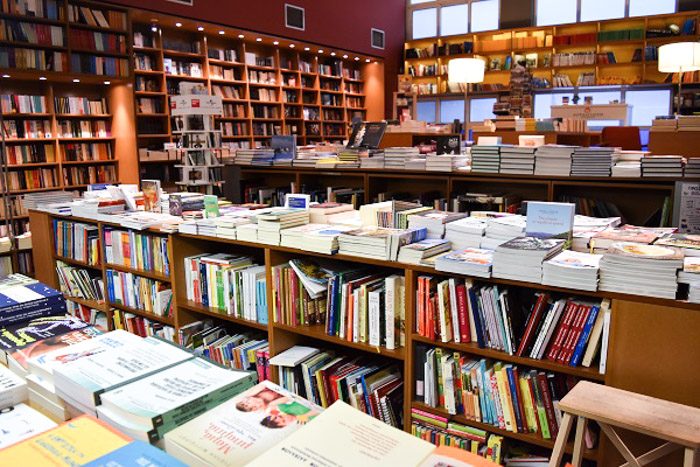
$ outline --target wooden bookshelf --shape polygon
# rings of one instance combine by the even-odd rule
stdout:
[[[404,57],[404,74],[401,79],[412,84],[412,91],[421,96],[447,96],[451,94],[448,87],[447,64],[453,58],[480,56],[486,60],[486,67],[484,83],[473,87],[487,94],[506,93],[511,71],[504,66],[508,58],[513,64],[516,55],[537,54],[537,66],[531,67],[534,78],[546,79],[550,83],[548,87],[533,89],[537,92],[555,91],[553,76],[559,73],[567,75],[575,86],[579,76],[583,72],[593,73],[596,86],[631,86],[670,83],[668,74],[658,72],[653,54],[648,59],[644,51],[648,48],[679,41],[697,41],[698,22],[694,33],[665,37],[647,37],[650,30],[664,28],[674,23],[682,26],[685,20],[692,19],[700,22],[700,11],[689,11],[670,14],[625,18],[551,26],[520,28],[437,38],[426,38],[405,42],[405,50],[414,49],[440,48],[470,42],[474,45],[471,53],[437,54],[415,58]],[[595,54],[594,63],[569,66],[555,66],[553,60],[555,53],[591,52]],[[624,30],[637,30],[629,39],[605,40],[606,34]],[[413,77],[409,71],[412,67],[418,75],[420,65],[435,67],[431,74]],[[614,54],[616,63],[609,63],[598,55],[610,52]],[[544,36],[552,36],[553,40],[551,44],[544,41]],[[433,85],[433,92],[428,92],[425,85]],[[564,37],[572,37],[571,43],[564,43]],[[642,52],[639,56],[635,56],[638,49]],[[542,34],[542,40],[535,39]]]
[[[508,280],[470,278],[479,283],[504,285],[554,292],[564,297],[578,296],[612,300],[612,316],[606,374],[600,374],[597,368],[572,367],[549,361],[512,356],[500,351],[480,348],[474,343],[444,343],[434,342],[415,334],[415,298],[418,276],[424,274],[464,278],[460,275],[438,272],[429,267],[344,255],[327,255],[278,246],[273,246],[220,238],[145,231],[154,235],[167,235],[173,294],[174,316],[162,317],[119,305],[98,303],[76,299],[70,299],[105,312],[112,324],[112,307],[172,326],[176,329],[198,320],[209,319],[237,330],[266,333],[273,356],[295,345],[302,344],[334,349],[350,354],[357,353],[394,362],[404,369],[404,428],[410,432],[410,409],[417,408],[448,417],[457,422],[473,426],[504,437],[509,440],[551,450],[554,441],[529,433],[514,433],[485,424],[472,421],[461,415],[450,416],[442,409],[429,407],[415,399],[414,368],[414,352],[417,345],[428,345],[457,351],[475,358],[487,358],[537,370],[568,375],[640,392],[682,403],[698,406],[697,395],[700,391],[700,381],[687,369],[693,365],[697,346],[695,331],[700,325],[700,305],[681,301],[604,292],[586,292]],[[272,311],[268,310],[268,325],[226,315],[222,312],[187,300],[183,262],[185,257],[203,253],[224,252],[250,255],[266,267],[268,303],[272,303],[272,267],[296,258],[309,256],[379,267],[404,275],[406,284],[406,345],[395,350],[355,343],[327,334],[323,326],[291,326],[275,322]],[[83,219],[31,211],[30,216],[36,241],[34,262],[43,266],[52,265],[58,260],[53,247],[52,218],[87,222]],[[613,454],[603,441],[600,448],[584,451],[584,458],[606,465]],[[54,287],[58,286],[55,268],[43,267],[36,272],[38,279]],[[114,224],[87,220],[103,232],[105,228]],[[152,273],[121,268],[140,275],[155,277]],[[104,275],[110,266],[102,262],[99,267]]]

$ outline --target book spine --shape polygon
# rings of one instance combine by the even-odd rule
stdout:
[[[537,376],[537,383],[541,394],[550,433],[553,438],[556,438],[558,430],[551,394],[548,387],[546,375],[541,371]]]
[[[467,306],[466,287],[462,284],[456,286],[455,294],[457,301],[457,316],[459,328],[460,341],[466,343],[471,341],[469,321]]]

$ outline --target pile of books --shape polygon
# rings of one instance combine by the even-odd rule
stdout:
[[[677,127],[678,131],[700,131],[700,116],[694,115],[682,115],[677,117]]]
[[[428,263],[434,260],[435,256],[450,250],[451,246],[449,241],[438,238],[429,238],[424,240],[406,245],[401,247],[398,256],[397,261],[404,263],[419,265]]]
[[[493,251],[484,249],[474,248],[466,248],[453,251],[445,255],[442,255],[435,260],[435,270],[471,276],[487,278],[491,276],[491,271],[493,260]]]
[[[445,239],[451,242],[453,250],[461,250],[467,248],[479,248],[486,229],[486,220],[481,218],[471,217],[467,217],[451,222],[445,225]]]
[[[275,153],[274,149],[259,148],[255,149],[240,149],[236,150],[235,164],[239,165],[264,166],[272,166],[275,159]]]
[[[231,239],[235,240],[237,237],[237,227],[251,223],[250,217],[227,215],[223,215],[212,219],[215,226],[215,237]]]
[[[427,155],[425,161],[425,170],[428,171],[447,172],[451,172],[461,167],[467,166],[467,157],[464,155],[450,155],[447,154],[443,155]]]
[[[309,211],[302,209],[284,209],[260,214],[256,216],[257,222],[257,241],[268,244],[275,245],[279,245],[281,238],[281,230],[309,223]]]
[[[427,229],[390,229],[378,227],[364,227],[360,229],[357,229],[342,233],[339,237],[339,254],[344,254],[363,257],[385,260],[396,260],[398,256],[398,252],[401,246],[424,240],[427,235]]]
[[[409,159],[418,158],[420,154],[418,148],[412,147],[390,147],[384,149],[384,164],[385,168],[394,169],[405,169],[405,162]]]
[[[572,156],[576,147],[574,146],[552,145],[545,145],[539,147],[536,152],[535,175],[544,176],[569,176],[571,172]]]
[[[353,230],[353,227],[348,226],[310,223],[308,224],[282,230],[280,246],[282,246],[326,254],[335,254],[338,250],[338,238],[341,233]]]
[[[600,290],[673,299],[676,299],[677,283],[677,271],[683,268],[683,255],[680,249],[671,247],[624,242],[611,244],[600,262]]]
[[[446,226],[455,221],[467,217],[467,213],[461,213],[433,210],[424,211],[408,216],[408,227],[411,229],[418,229],[423,228],[427,229],[427,237],[440,239],[444,237]]]
[[[553,258],[543,263],[543,269],[542,284],[566,288],[591,291],[596,291],[598,286],[598,276],[602,255],[596,254],[565,250]]]
[[[472,172],[489,173],[499,173],[501,161],[501,146],[474,145],[471,149],[471,162]]]
[[[617,160],[611,171],[611,176],[616,177],[632,177],[636,178],[641,177],[641,159],[650,153],[642,151],[617,151],[615,154]]]
[[[564,239],[543,239],[532,237],[519,237],[499,245],[495,250],[493,261],[493,277],[538,283],[542,283],[542,263],[561,251],[564,245]]]
[[[684,173],[686,177],[700,177],[700,158],[696,157],[694,158],[688,158],[686,164]]]
[[[384,153],[377,153],[360,159],[360,167],[364,169],[380,169],[385,167],[385,158]]]
[[[501,156],[500,173],[506,174],[531,175],[534,173],[535,163],[535,156],[537,148],[533,147],[515,146],[505,146],[501,148]]]
[[[611,168],[613,164],[613,148],[599,147],[577,147],[572,156],[571,175],[587,177],[592,176],[609,177],[611,173]]]
[[[485,236],[481,242],[481,248],[491,249],[494,250],[501,244],[520,236],[524,235],[526,227],[526,217],[519,215],[505,215],[501,216],[488,218],[486,222]]]
[[[668,177],[679,178],[683,177],[685,161],[685,157],[674,155],[653,156],[649,155],[642,158],[641,161],[642,177]]]

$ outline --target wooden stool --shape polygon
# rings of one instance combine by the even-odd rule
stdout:
[[[592,420],[598,423],[612,443],[627,461],[622,467],[643,466],[678,449],[685,449],[684,467],[700,467],[698,451],[700,447],[700,409],[602,385],[581,380],[560,402],[559,407],[563,413],[562,421],[549,464],[550,467],[559,467],[574,419],[577,418],[572,464],[577,467],[581,465],[586,420]],[[662,445],[640,456],[636,457],[621,440],[613,427],[618,427],[668,441]]]

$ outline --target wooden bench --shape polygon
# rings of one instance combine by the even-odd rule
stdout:
[[[572,462],[575,467],[581,465],[585,429],[588,419],[597,422],[600,426],[602,431],[627,461],[622,467],[640,467],[679,449],[685,449],[684,467],[699,467],[700,431],[700,409],[602,385],[581,380],[560,402],[559,407],[563,413],[562,421],[549,464],[550,467],[560,467],[565,448],[575,416],[577,420]],[[613,427],[621,428],[667,441],[660,446],[639,456],[635,456],[623,442]]]

